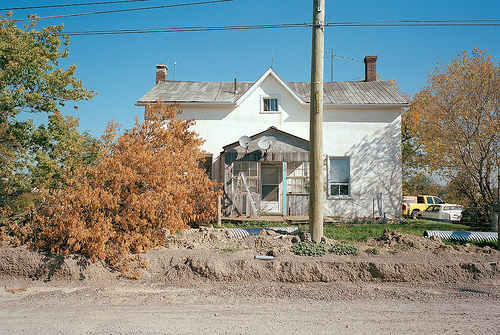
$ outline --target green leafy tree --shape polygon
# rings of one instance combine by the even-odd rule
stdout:
[[[420,149],[421,145],[418,139],[417,132],[417,128],[418,123],[414,120],[419,116],[411,109],[407,107],[402,110],[401,125],[401,151],[402,173],[402,187],[403,195],[429,194],[433,193],[433,186],[431,178],[424,173],[421,168],[421,161],[422,155]],[[396,91],[400,92],[397,82],[388,79],[388,82]],[[403,94],[408,103],[411,104],[411,98],[409,95]]]
[[[29,156],[31,160],[29,167],[31,182],[31,186],[40,189],[48,189],[59,188],[63,186],[68,178],[70,178],[80,169],[85,166],[96,164],[100,156],[99,149],[99,141],[86,132],[80,133],[77,129],[80,120],[71,116],[63,117],[60,113],[56,112],[48,116],[48,125],[41,125],[32,132],[31,139],[29,146]]]
[[[486,52],[474,49],[470,57],[465,51],[447,65],[438,64],[436,70],[429,74],[426,86],[414,97],[409,113],[414,116],[413,126],[427,172],[439,175],[447,182],[453,181],[453,185],[461,187],[456,193],[466,197],[469,203],[477,207],[479,214],[484,218],[489,217],[489,205],[497,196],[500,138],[500,67]]]
[[[12,19],[12,12],[6,18],[0,17],[0,195],[0,208],[9,211],[21,196],[31,189],[30,178],[26,174],[29,169],[30,160],[28,149],[31,142],[31,134],[34,129],[32,122],[19,120],[20,112],[37,113],[43,112],[50,115],[59,112],[59,107],[70,101],[76,101],[92,98],[95,93],[82,87],[82,82],[75,77],[76,66],[72,65],[65,69],[58,67],[59,59],[68,57],[68,37],[62,35],[63,25],[49,26],[39,30],[34,29],[38,20],[32,15],[28,24],[18,28],[16,21]]]
[[[24,207],[22,197],[25,193],[30,191],[30,179],[26,172],[26,163],[28,158],[26,148],[29,144],[31,131],[33,130],[33,125],[31,121],[18,121],[14,119],[0,118],[0,218],[5,215]]]
[[[421,151],[422,144],[418,135],[419,120],[419,116],[418,112],[411,108],[405,108],[402,113],[401,122],[401,133],[402,155],[403,178],[406,179],[417,177],[421,174],[422,160],[422,149]],[[410,97],[406,97],[411,106],[412,101]]]
[[[415,172],[408,176],[403,181],[403,195],[414,195],[427,194],[438,195],[439,188],[433,180],[423,171],[419,173]]]

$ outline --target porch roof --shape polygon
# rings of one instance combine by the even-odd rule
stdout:
[[[239,141],[229,144],[223,147],[223,151],[225,163],[229,165],[234,161],[260,161],[262,158],[268,161],[295,162],[302,162],[309,161],[309,141],[278,129],[275,127],[270,127],[265,130],[254,135],[250,136],[251,142],[247,148],[240,146]],[[260,148],[258,143],[260,139],[266,136],[274,136],[277,142],[267,150]]]
[[[285,136],[287,136],[303,142],[309,144],[309,141],[300,137],[294,135],[284,131],[280,130],[277,128],[273,126],[271,126],[265,130],[254,135],[250,136],[251,139],[260,137],[264,135],[264,134],[268,132],[273,131],[283,134]],[[239,141],[237,141],[224,146],[223,147],[224,151],[239,144]]]

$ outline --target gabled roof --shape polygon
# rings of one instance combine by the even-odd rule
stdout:
[[[262,136],[266,134],[272,133],[281,134],[282,136],[292,138],[298,141],[302,142],[308,146],[309,145],[309,141],[307,140],[287,132],[280,130],[273,126],[271,126],[265,130],[250,136],[249,137],[253,140]],[[239,145],[239,141],[238,141],[231,143],[224,146],[223,147],[224,151],[232,147]]]
[[[269,127],[268,129],[250,136],[251,142],[247,148],[242,147],[239,142],[234,142],[223,147],[224,159],[225,164],[230,165],[234,160],[251,161],[258,161],[262,159],[278,162],[309,161],[309,141],[278,129],[275,127]],[[259,140],[268,135],[275,137],[276,141],[272,147],[267,150],[263,149],[259,146]]]
[[[170,81],[160,82],[136,102],[137,105],[144,105],[148,103],[154,103],[159,99],[164,102],[171,103],[214,104],[237,106],[242,102],[269,77],[273,78],[293,97],[302,105],[310,104],[310,82],[286,82],[278,75],[274,69],[270,68],[254,83],[248,82],[237,82],[235,91],[235,82],[212,82]],[[406,99],[385,81],[374,81],[368,82],[361,81],[357,82],[324,82],[324,105],[350,106],[377,105],[389,105],[402,106],[407,105]]]
[[[290,87],[276,72],[271,66],[245,93],[245,94],[240,97],[237,102],[238,105],[246,99],[250,95],[270,76],[274,78],[283,88],[286,91],[300,103],[304,105],[304,100],[293,90]]]

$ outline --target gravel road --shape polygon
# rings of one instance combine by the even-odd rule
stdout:
[[[71,281],[52,281],[48,282],[12,279],[0,281],[0,334],[482,334],[498,334],[500,329],[500,284],[493,282],[464,284],[428,283],[351,283],[341,282],[319,283],[278,283],[274,282],[236,283],[197,283],[158,284],[130,281],[90,284]]]
[[[500,251],[473,245],[447,245],[438,240],[387,231],[379,238],[358,244],[360,252],[356,255],[339,255],[332,253],[317,257],[295,255],[289,250],[294,237],[266,231],[258,236],[234,239],[224,230],[205,228],[196,233],[168,236],[169,248],[160,248],[138,255],[131,273],[116,271],[102,262],[91,263],[82,255],[65,256],[33,251],[24,247],[0,246],[0,334],[390,334],[500,334]],[[255,260],[254,255],[264,255],[270,252],[275,256],[273,261]]]

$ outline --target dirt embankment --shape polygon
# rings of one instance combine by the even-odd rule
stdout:
[[[500,312],[499,297],[500,278],[498,268],[500,253],[496,250],[471,246],[446,246],[439,240],[387,232],[379,238],[358,245],[359,255],[340,256],[330,253],[320,257],[297,256],[289,250],[292,243],[308,236],[283,235],[265,231],[261,235],[235,239],[226,230],[204,229],[196,233],[167,237],[170,246],[139,255],[132,264],[137,280],[131,280],[101,263],[91,263],[84,257],[54,255],[29,251],[24,247],[0,246],[0,292],[0,333],[5,334],[301,334],[492,334],[497,332]],[[254,259],[254,255],[273,255],[273,260]],[[323,244],[328,248],[337,243],[326,239]]]
[[[217,281],[246,282],[327,282],[341,281],[348,282],[419,282],[429,281],[450,282],[468,282],[473,281],[498,282],[500,278],[500,252],[489,247],[481,248],[472,245],[454,246],[444,245],[439,238],[427,238],[387,231],[379,238],[357,245],[360,251],[358,255],[337,255],[330,253],[320,257],[298,256],[290,252],[290,246],[301,239],[307,239],[307,234],[299,236],[263,230],[260,235],[242,238],[232,237],[226,229],[205,228],[191,234],[167,236],[169,246],[138,255],[132,265],[135,278],[142,281],[161,282]],[[123,273],[111,269],[101,262],[92,263],[82,256],[65,256],[30,251],[24,247],[13,248],[5,245],[0,248],[0,278],[29,278],[43,280],[61,279],[96,282],[120,279]],[[273,255],[273,260],[254,259],[254,255]],[[328,248],[338,242],[326,239],[322,242]]]

